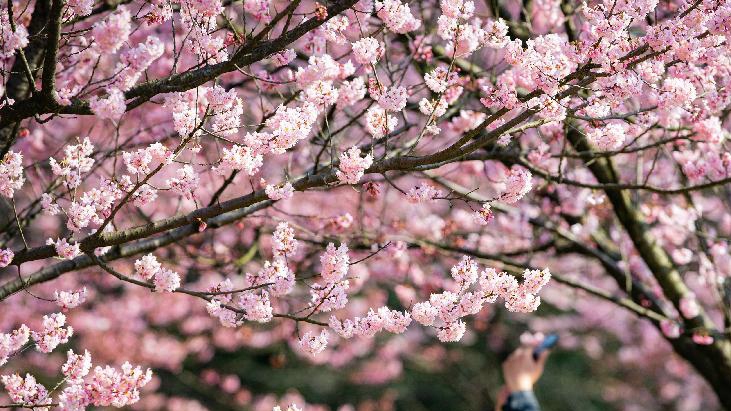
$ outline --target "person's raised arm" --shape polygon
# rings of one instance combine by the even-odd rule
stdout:
[[[533,386],[543,373],[544,366],[548,355],[548,351],[543,351],[536,361],[533,357],[533,348],[524,346],[514,351],[502,365],[505,385],[499,394],[496,406],[496,411],[540,411],[540,407],[533,393]]]

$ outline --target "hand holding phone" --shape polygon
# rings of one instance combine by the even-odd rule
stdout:
[[[535,348],[533,352],[533,356],[534,360],[538,360],[541,354],[541,353],[554,347],[555,347],[558,342],[559,338],[558,334],[553,333],[546,336],[542,342]]]

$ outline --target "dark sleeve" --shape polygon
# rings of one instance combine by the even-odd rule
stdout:
[[[510,394],[502,408],[502,411],[540,411],[540,407],[534,394],[532,391],[518,391]]]

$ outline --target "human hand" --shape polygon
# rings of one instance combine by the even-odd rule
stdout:
[[[513,352],[502,365],[504,378],[508,393],[520,391],[529,391],[533,389],[533,386],[543,373],[544,366],[549,352],[545,351],[541,353],[536,361],[533,357],[533,347],[522,346]]]

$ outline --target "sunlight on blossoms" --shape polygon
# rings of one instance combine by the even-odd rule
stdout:
[[[713,411],[731,408],[731,156],[731,0],[423,0],[192,0],[7,0],[0,5],[0,408],[72,411],[114,408],[181,411],[226,410],[278,411],[467,410],[537,411],[541,409]]]

